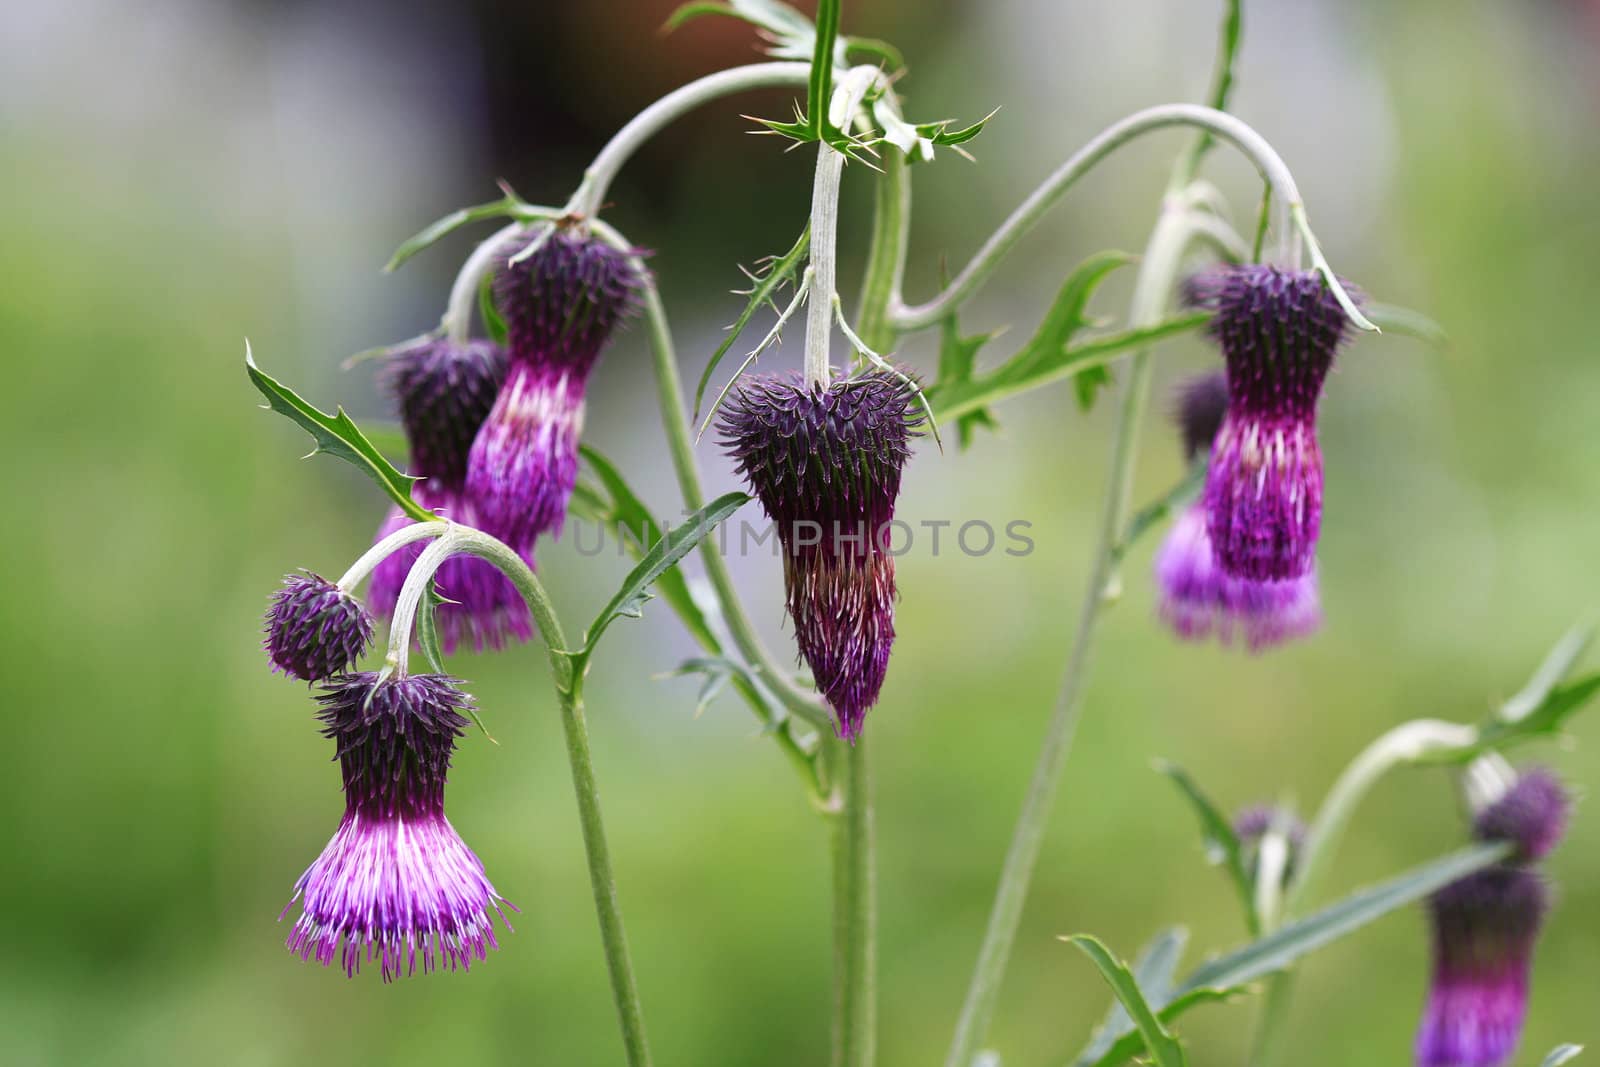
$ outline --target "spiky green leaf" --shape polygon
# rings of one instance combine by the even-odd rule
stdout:
[[[1187,1060],[1181,1045],[1171,1034],[1152,1008],[1134,976],[1125,963],[1119,960],[1097,939],[1088,935],[1075,935],[1062,939],[1083,951],[1094,964],[1130,1017],[1157,1067],[1186,1067]]]
[[[774,296],[784,284],[792,282],[809,249],[810,229],[808,224],[790,249],[774,259],[763,269],[755,275],[746,305],[709,360],[701,375],[696,387],[693,408],[694,417],[698,419],[703,397],[717,366],[761,306],[772,302]]]

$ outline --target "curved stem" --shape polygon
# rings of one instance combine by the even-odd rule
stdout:
[[[473,312],[482,280],[492,266],[501,246],[521,232],[527,224],[519,220],[502,228],[478,244],[458,272],[449,296],[446,310],[441,320],[441,328],[450,341],[460,344],[469,340]]]
[[[440,536],[451,527],[448,521],[425,523],[410,523],[376,543],[351,565],[337,583],[338,587],[347,592],[353,591],[379,564],[393,552],[414,541]]]
[[[809,264],[811,283],[807,307],[807,325],[805,339],[804,376],[809,385],[828,385],[831,373],[829,356],[833,319],[833,303],[836,293],[838,199],[845,156],[825,141],[819,142],[811,208]]]
[[[767,62],[722,70],[695,80],[664,96],[638,114],[617,132],[596,156],[568,207],[569,213],[589,218],[599,212],[612,182],[626,161],[646,142],[663,128],[689,112],[718,98],[753,89],[808,85],[810,64],[805,62]]]
[[[875,1059],[876,1044],[877,914],[876,901],[875,824],[866,738],[859,738],[852,746],[841,741],[834,744],[840,795],[839,810],[833,815],[832,845],[834,881],[834,946],[835,966],[833,1056],[833,1067],[871,1067]]]
[[[1098,535],[1072,649],[1059,695],[1006,856],[985,936],[946,1062],[946,1067],[970,1067],[991,1023],[1047,822],[1076,729],[1093,639],[1115,568],[1114,553],[1126,523],[1137,452],[1138,437],[1149,392],[1150,361],[1147,349],[1132,355],[1117,424]],[[1183,251],[1194,232],[1187,204],[1179,196],[1168,200],[1147,244],[1132,298],[1131,326],[1146,326],[1160,320],[1172,288]]]
[[[551,601],[535,574],[512,549],[491,536],[470,528],[458,527],[430,548],[430,552],[449,541],[451,548],[487,559],[507,576],[530,607],[555,671],[556,688],[573,784],[579,812],[590,882],[627,1061],[630,1067],[649,1067],[651,1059],[646,1038],[639,995],[628,947],[602,815],[583,708],[582,677],[575,675],[563,650],[568,643]]]
[[[1237,148],[1250,159],[1272,189],[1279,214],[1279,258],[1290,266],[1299,259],[1299,230],[1293,212],[1300,204],[1300,193],[1288,167],[1270,144],[1249,126],[1228,113],[1193,104],[1168,104],[1142,110],[1108,127],[1062,164],[1007,218],[945,290],[931,301],[914,306],[901,305],[891,310],[892,322],[901,330],[921,329],[938,322],[972,294],[1018,241],[1077,179],[1117,148],[1146,133],[1173,126],[1187,126],[1202,129]]]

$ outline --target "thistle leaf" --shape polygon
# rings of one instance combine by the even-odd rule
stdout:
[[[348,461],[366,473],[409,516],[418,521],[437,521],[437,516],[419,506],[411,496],[411,488],[421,480],[403,473],[394,467],[367,438],[341,407],[332,416],[322,412],[260,369],[253,360],[253,352],[246,341],[246,369],[250,380],[266,399],[268,408],[289,418],[312,435],[316,445],[311,455],[326,453]]]
[[[1181,1045],[1170,1033],[1150,1005],[1134,976],[1125,963],[1115,958],[1101,942],[1089,935],[1075,935],[1061,939],[1083,951],[1098,969],[1129,1016],[1157,1067],[1186,1067],[1187,1061]]]
[[[1171,780],[1189,803],[1199,820],[1204,848],[1209,862],[1223,867],[1233,884],[1245,913],[1247,928],[1252,935],[1259,933],[1259,923],[1254,904],[1254,885],[1245,866],[1240,842],[1229,820],[1182,767],[1170,762],[1157,761],[1156,770]]]
[[[771,302],[775,293],[785,284],[794,280],[798,268],[809,250],[810,232],[809,223],[788,251],[770,262],[764,271],[753,276],[754,283],[745,307],[711,357],[701,375],[696,387],[693,409],[694,419],[698,419],[705,392],[718,365],[762,305]]]

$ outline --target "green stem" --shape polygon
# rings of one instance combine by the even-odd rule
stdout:
[[[1151,370],[1148,350],[1132,355],[1117,423],[1097,542],[1065,675],[1004,864],[984,939],[946,1062],[946,1067],[970,1067],[992,1021],[1002,981],[1043,840],[1046,825],[1074,737],[1093,640],[1116,566],[1114,554],[1127,520],[1140,429],[1147,404]],[[1135,328],[1159,321],[1174,283],[1184,249],[1192,235],[1188,206],[1181,196],[1169,198],[1149,240],[1135,286],[1130,319]]]
[[[838,741],[833,745],[840,802],[833,816],[832,855],[834,878],[834,933],[835,985],[833,1067],[872,1067],[876,1050],[877,913],[876,906],[875,827],[866,738],[860,738],[853,746]]]
[[[554,607],[538,579],[517,554],[501,542],[481,532],[458,527],[449,535],[459,539],[459,549],[488,560],[506,574],[529,605],[544,641],[553,668],[571,774],[579,812],[591,887],[602,939],[612,991],[629,1067],[648,1067],[651,1061],[646,1038],[639,994],[628,948],[602,814],[583,708],[582,677],[575,675],[564,650],[568,644]]]
[[[899,289],[907,248],[910,187],[907,162],[899,151],[890,149],[882,158],[882,173],[876,184],[872,233],[857,315],[857,328],[862,341],[875,351],[888,354],[895,344],[896,333],[890,321],[890,309],[899,300]]]

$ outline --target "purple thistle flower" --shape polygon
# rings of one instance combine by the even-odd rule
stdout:
[[[283,586],[274,593],[266,618],[266,638],[264,645],[274,669],[307,681],[318,681],[350,669],[366,650],[373,637],[373,619],[355,598],[332,582],[314,573],[285,576]]]
[[[346,812],[330,843],[296,883],[288,909],[300,900],[302,911],[287,941],[290,951],[328,966],[337,954],[346,973],[353,978],[363,960],[378,960],[384,980],[441,967],[466,969],[496,945],[490,907],[505,921],[505,903],[485,876],[482,863],[464,843],[444,815],[444,790],[453,747],[467,725],[471,700],[450,677],[423,674],[381,680],[376,673],[366,672],[340,677],[325,685],[319,700],[323,734],[334,741],[344,784]]]
[[[534,253],[517,263],[515,253],[503,258],[494,282],[496,302],[507,323],[510,364],[507,377],[469,452],[466,487],[488,532],[513,545],[531,549],[540,534],[559,534],[575,480],[588,374],[615,328],[635,310],[644,279],[630,260],[635,253],[620,251],[589,235],[559,230],[529,239],[542,242]]]
[[[1240,637],[1252,652],[1312,633],[1321,623],[1318,583],[1314,567],[1301,577],[1281,581],[1257,580],[1228,574],[1218,561],[1208,530],[1207,513],[1198,503],[1185,509],[1177,518],[1157,554],[1154,564],[1161,616],[1181,639],[1202,640],[1215,635],[1225,645]],[[1180,386],[1173,409],[1187,460],[1209,451],[1228,413],[1227,375],[1219,372],[1198,376]]]
[[[435,625],[442,651],[450,655],[460,646],[468,644],[476,651],[502,648],[511,640],[528,641],[533,633],[530,611],[513,584],[492,564],[474,556],[456,554],[447,559],[435,573],[435,588],[445,601],[435,608]],[[423,543],[413,542],[390,554],[374,569],[366,601],[375,615],[390,620],[405,580],[423,550]],[[416,487],[415,497],[423,507],[436,508],[456,522],[475,526],[478,516],[468,500],[452,494],[430,490],[425,482]],[[378,541],[411,522],[398,508],[392,508],[378,532]],[[535,564],[531,548],[520,553],[531,568]]]
[[[1252,653],[1314,633],[1322,620],[1317,574],[1314,566],[1300,577],[1281,581],[1256,580],[1229,575],[1217,560],[1209,534],[1205,508],[1197,503],[1186,508],[1177,518],[1154,559],[1160,616],[1182,640],[1199,641],[1215,636],[1225,646],[1240,640]]]
[[[413,474],[429,479],[437,489],[459,491],[465,481],[469,451],[481,425],[490,412],[506,375],[506,352],[488,340],[472,340],[460,344],[446,339],[429,339],[396,352],[383,371],[384,383],[395,399],[408,440]]]
[[[776,528],[784,555],[786,600],[800,652],[836,715],[839,735],[854,743],[883,683],[894,638],[895,564],[888,546],[902,469],[910,454],[909,441],[921,419],[911,386],[892,373],[876,371],[826,385],[807,385],[796,376],[750,378],[724,409],[720,424],[724,443]]]
[[[1315,430],[1316,407],[1326,373],[1348,332],[1348,319],[1316,271],[1288,272],[1261,264],[1215,270],[1188,280],[1187,302],[1217,311],[1209,330],[1219,340],[1226,363],[1230,402],[1227,415],[1214,441],[1204,496],[1210,537],[1225,571],[1244,578],[1281,580],[1301,577],[1311,569],[1320,526],[1323,487],[1322,462]]]
[[[1514,841],[1519,849],[1510,860],[1462,878],[1435,893],[1429,900],[1433,950],[1432,980],[1415,1047],[1417,1067],[1499,1067],[1509,1061],[1520,1039],[1529,995],[1533,952],[1551,896],[1543,877],[1527,864],[1547,854],[1563,834],[1568,804],[1566,792],[1549,772],[1535,770],[1524,773],[1503,797],[1480,812],[1473,822],[1476,839]]]

